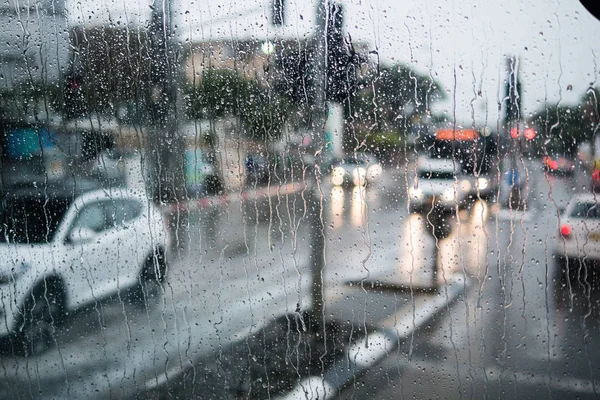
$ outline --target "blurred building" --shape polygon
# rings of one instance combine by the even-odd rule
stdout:
[[[56,82],[68,66],[69,56],[69,34],[67,28],[67,19],[64,0],[41,0],[33,2],[24,2],[16,0],[7,0],[0,3],[0,24],[2,28],[0,32],[0,90],[9,90],[19,83],[47,84]]]
[[[265,85],[270,62],[269,58],[270,54],[269,42],[265,43],[257,40],[250,40],[246,41],[213,41],[196,43],[190,46],[188,56],[184,62],[185,75],[188,82],[196,84],[200,83],[203,71],[210,69],[223,69],[234,70],[248,80],[255,80],[261,85]]]

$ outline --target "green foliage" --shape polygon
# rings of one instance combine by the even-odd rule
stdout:
[[[541,155],[546,151],[550,154],[556,153],[574,156],[580,143],[593,140],[594,135],[598,130],[600,120],[599,116],[600,102],[600,90],[591,88],[584,95],[578,104],[574,106],[565,106],[551,105],[535,113],[530,119],[530,123],[537,128],[539,140],[535,142]]]
[[[5,89],[0,92],[0,111],[4,120],[12,120],[16,121],[28,116],[37,116],[38,120],[46,118],[46,111],[50,113],[60,108],[61,98],[61,93],[60,88],[55,85],[44,84],[39,81],[34,83],[22,83],[17,85],[10,89]]]
[[[235,71],[224,69],[210,69],[202,73],[200,84],[195,86],[188,86],[185,90],[185,95],[188,117],[195,119],[212,119],[230,116],[238,116],[243,123],[247,133],[251,138],[266,140],[272,140],[279,137],[287,115],[287,103],[277,95],[262,87],[256,82],[245,79]]]
[[[408,65],[398,64],[392,67],[380,66],[377,70],[373,70],[363,77],[359,86],[360,90],[353,102],[353,110],[352,115],[368,125],[375,125],[379,131],[392,129],[396,130],[407,127],[405,121],[415,119],[414,117],[424,118],[428,113],[432,103],[445,98],[445,94],[439,83],[427,75],[417,73]]]

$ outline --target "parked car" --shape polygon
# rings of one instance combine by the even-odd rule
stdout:
[[[0,299],[0,335],[14,335],[19,348],[30,354],[38,354],[53,345],[52,333],[66,312],[128,287],[150,282],[164,280],[167,269],[165,254],[168,247],[166,231],[161,214],[142,192],[128,189],[98,190],[82,193],[82,183],[76,187],[65,185],[14,188],[6,191],[1,200],[0,221]]]
[[[564,210],[560,219],[560,223],[558,239],[554,244],[553,252],[555,261],[564,278],[567,272],[567,262],[570,270],[569,275],[573,278],[579,269],[580,265],[579,261],[584,260],[587,262],[597,264],[600,259],[600,205],[597,196],[591,193],[580,193],[573,196]]]
[[[357,153],[342,159],[334,160],[331,165],[331,181],[333,185],[340,186],[346,184],[351,184],[357,186],[363,186],[369,183],[377,183],[383,172],[382,167],[377,158],[369,154],[363,153]]]
[[[475,185],[470,177],[462,175],[455,162],[451,159],[440,159],[421,156],[417,162],[417,169],[416,184],[409,187],[410,209],[411,212],[418,212],[423,211],[428,207],[436,207],[440,209],[449,211],[454,210],[457,204],[461,208],[466,206],[466,202],[469,198],[473,198],[472,191]],[[410,183],[415,182],[411,179]]]

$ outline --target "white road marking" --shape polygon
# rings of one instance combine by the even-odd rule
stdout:
[[[370,334],[364,339],[356,343],[349,348],[347,354],[350,369],[358,374],[362,373],[385,357],[397,344],[398,340],[407,337],[418,328],[460,295],[469,282],[465,280],[462,274],[457,273],[449,277],[447,284],[441,287],[438,295],[432,299],[425,296],[419,296],[415,301],[414,307],[405,307],[398,313],[389,318],[383,323],[384,327],[394,326],[388,334],[380,331]],[[284,400],[311,399],[331,399],[335,398],[340,388],[334,386],[321,377],[313,376],[305,379],[289,393],[280,399]],[[396,331],[396,338],[391,332]]]
[[[360,367],[368,366],[385,356],[395,345],[394,341],[388,336],[381,332],[375,332],[351,346],[348,350],[348,359]]]
[[[312,400],[332,398],[335,394],[338,391],[321,377],[311,376],[302,381],[290,392],[282,399],[287,400]]]
[[[403,338],[407,337],[429,319],[442,308],[454,300],[460,293],[464,285],[464,280],[462,274],[458,273],[452,275],[448,280],[449,283],[441,287],[439,294],[432,299],[425,296],[420,296],[415,299],[414,307],[409,306],[405,307],[396,314],[384,321],[383,326],[392,326],[399,338]]]

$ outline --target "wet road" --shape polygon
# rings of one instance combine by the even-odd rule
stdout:
[[[557,282],[549,248],[556,232],[556,207],[560,207],[584,181],[545,176],[537,164],[531,163],[527,212],[505,210],[481,201],[451,220],[452,235],[440,241],[428,234],[423,216],[407,213],[405,173],[402,169],[387,171],[381,184],[365,189],[322,186],[325,203],[323,216],[327,230],[325,282],[326,311],[343,302],[352,289],[346,282],[374,281],[403,283],[415,287],[432,286],[432,267],[437,264],[437,280],[443,282],[451,273],[459,273],[472,279],[471,290],[428,327],[419,330],[381,365],[343,392],[342,398],[458,398],[543,397],[593,396],[599,390],[590,383],[598,380],[599,362],[598,289],[588,296],[580,284],[566,289]],[[215,359],[225,344],[243,339],[277,316],[310,308],[310,249],[311,229],[304,211],[306,193],[192,212],[180,235],[181,248],[173,254],[167,283],[146,294],[150,298],[144,305],[137,290],[127,290],[68,316],[66,323],[56,330],[57,348],[39,357],[22,358],[6,351],[0,359],[0,398],[120,398],[132,396],[184,369],[192,368],[201,377],[203,361]],[[366,306],[336,313],[335,317],[350,320],[359,327],[371,321]],[[405,302],[411,300],[411,292],[402,294]],[[378,305],[372,297],[370,309]]]
[[[558,232],[558,208],[563,208],[573,192],[584,189],[587,177],[579,175],[574,178],[546,176],[536,163],[529,163],[530,181],[527,212],[481,207],[482,213],[489,213],[481,233],[465,232],[456,225],[451,236],[444,241],[459,243],[457,251],[452,253],[474,284],[465,295],[430,324],[416,332],[410,340],[404,343],[383,362],[345,390],[341,397],[345,399],[437,398],[450,399],[491,399],[600,398],[600,282],[582,278],[569,285],[559,279],[552,258],[552,244]],[[475,249],[479,255],[477,263],[468,254]],[[475,219],[479,211],[474,208],[470,218]]]

